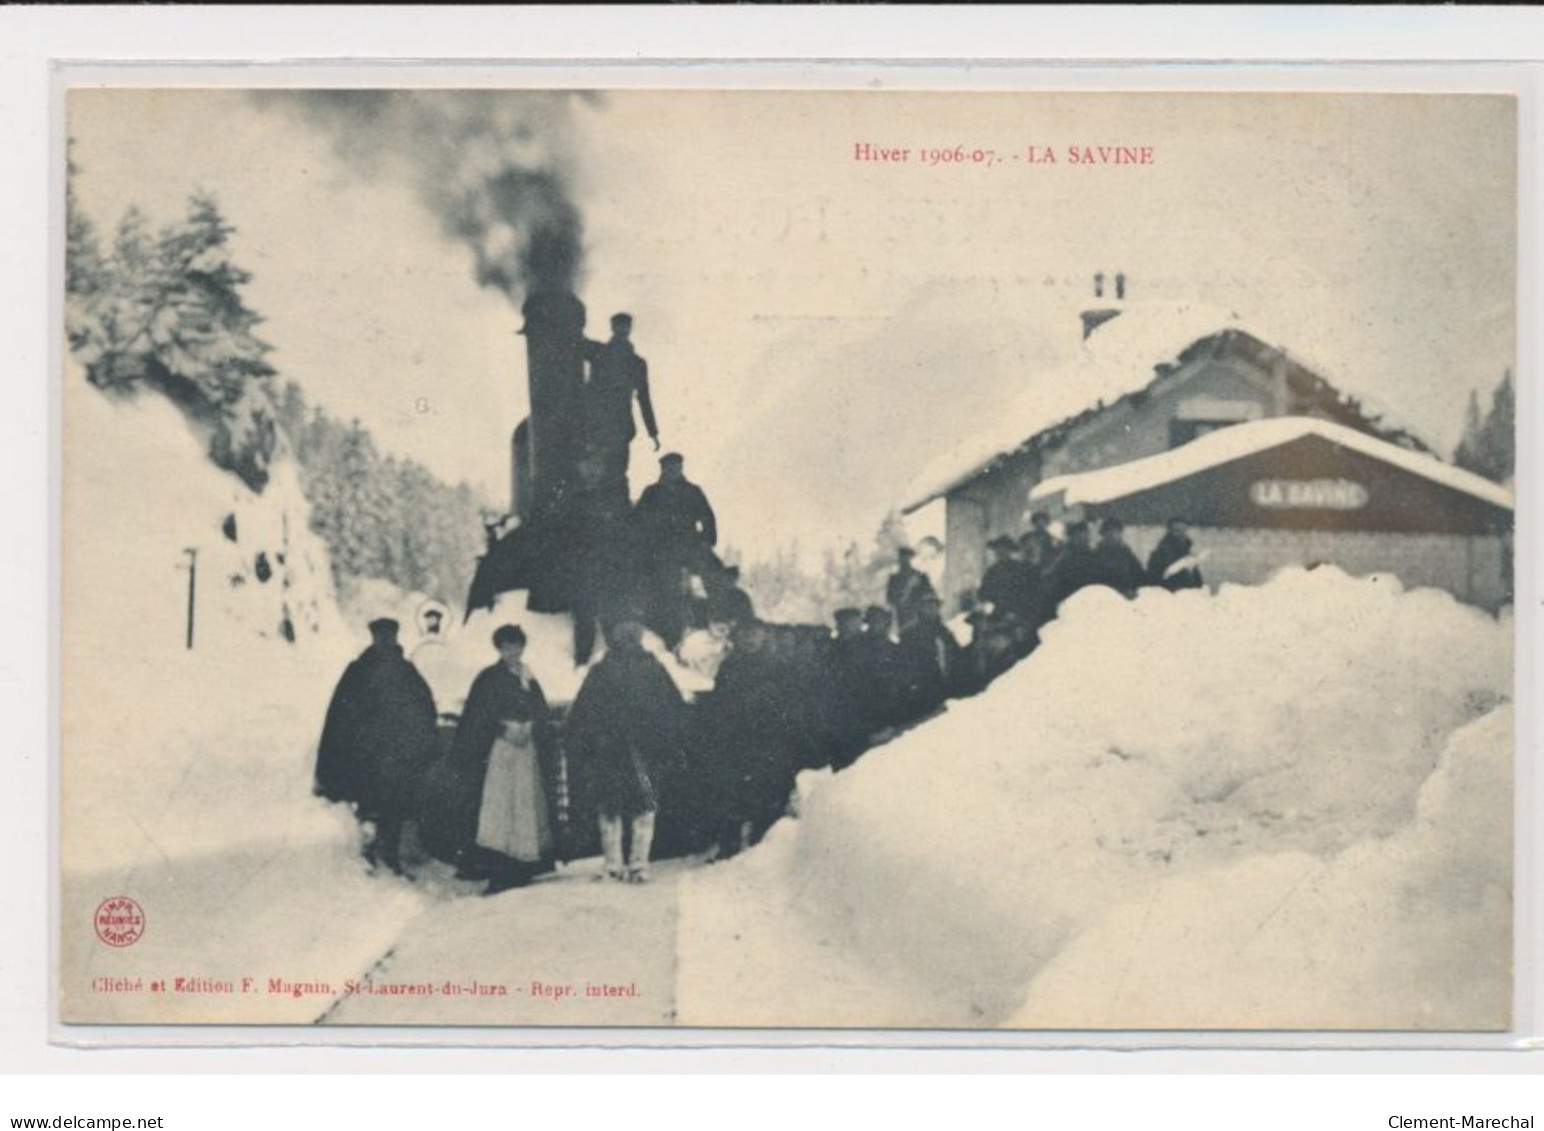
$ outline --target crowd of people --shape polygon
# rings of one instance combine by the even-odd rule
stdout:
[[[1174,517],[1144,565],[1125,540],[1124,524],[1113,515],[1099,522],[1097,543],[1090,522],[1074,520],[1065,527],[1065,540],[1055,537],[1048,512],[1038,511],[1031,516],[1030,529],[1018,538],[999,536],[987,544],[990,558],[969,616],[977,662],[976,678],[988,682],[1036,647],[1040,629],[1073,594],[1089,586],[1105,586],[1132,598],[1143,587],[1154,586],[1176,591],[1204,586],[1186,519]]]
[[[475,678],[454,728],[438,725],[433,693],[398,645],[396,621],[371,622],[372,644],[344,671],[329,708],[318,753],[316,792],[349,804],[371,834],[366,851],[372,862],[401,871],[405,828],[413,823],[423,849],[496,892],[527,883],[562,861],[599,853],[597,879],[646,883],[655,854],[730,857],[755,843],[787,810],[798,773],[808,768],[846,769],[872,748],[940,710],[949,699],[976,694],[1037,646],[1040,630],[1066,598],[1086,586],[1104,585],[1130,596],[1147,584],[1178,590],[1203,584],[1185,522],[1175,518],[1144,566],[1126,542],[1121,522],[1106,517],[1094,544],[1088,523],[1074,521],[1058,539],[1045,513],[1036,513],[1024,535],[990,542],[992,560],[967,604],[970,641],[963,644],[943,618],[943,600],[904,547],[880,605],[835,609],[834,627],[766,625],[733,579],[702,602],[701,617],[717,629],[711,689],[688,702],[662,661],[644,646],[644,618],[628,611],[606,625],[606,652],[587,672],[571,708],[554,708],[524,661],[526,635],[518,625],[504,624],[492,636],[497,659]],[[676,532],[679,544],[707,545],[700,519]]]

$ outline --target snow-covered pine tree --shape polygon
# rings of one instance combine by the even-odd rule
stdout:
[[[129,391],[147,379],[151,360],[149,325],[161,302],[166,283],[145,215],[133,206],[125,212],[116,230],[111,256],[105,262],[100,288],[77,306],[81,316],[71,334],[71,347],[93,385],[108,391]]]
[[[198,192],[190,198],[187,220],[163,233],[156,250],[168,286],[149,326],[156,367],[154,377],[173,397],[211,415],[215,426],[211,442],[211,456],[258,490],[265,484],[276,440],[274,369],[265,358],[272,348],[256,336],[255,329],[262,319],[246,305],[242,290],[252,276],[231,260],[228,242],[235,229],[226,222],[213,195]]]
[[[291,379],[285,383],[276,400],[275,408],[278,424],[288,440],[291,452],[296,456],[298,462],[304,467],[304,446],[307,440],[308,409],[302,387]]]
[[[143,387],[155,388],[175,401],[189,417],[209,430],[210,457],[216,464],[236,473],[255,490],[264,487],[277,436],[272,379],[275,371],[265,358],[271,348],[253,333],[261,318],[246,306],[241,290],[251,276],[232,262],[227,244],[234,229],[224,220],[213,197],[199,193],[190,199],[187,219],[153,239],[143,212],[131,206],[118,226],[111,255],[94,290],[83,290],[71,328],[71,347],[93,385],[108,391],[127,392]],[[79,241],[77,285],[87,287],[90,277],[87,229],[78,224],[70,245],[73,258]]]
[[[80,207],[75,193],[75,179],[79,171],[72,157],[67,157],[65,287],[67,296],[86,299],[100,292],[106,284],[107,266],[96,227]]]
[[[343,425],[322,410],[308,410],[298,388],[281,396],[281,416],[301,467],[302,485],[311,507],[311,527],[328,545],[337,585],[346,594],[359,579],[380,578],[458,606],[464,599],[478,555],[483,551],[482,520],[487,502],[465,482],[450,487],[415,460],[380,456],[369,431],[357,420]]]
[[[903,517],[897,510],[891,510],[887,514],[875,536],[875,550],[868,566],[869,584],[873,599],[870,603],[882,602],[886,580],[899,563],[899,550],[903,547],[912,546]]]
[[[1472,391],[1467,407],[1463,434],[1454,454],[1454,464],[1499,483],[1505,483],[1514,476],[1516,439],[1515,392],[1511,371],[1507,370],[1493,393],[1489,410],[1481,417],[1477,393]]]
[[[818,623],[826,614],[824,590],[820,580],[806,573],[800,566],[800,553],[797,542],[779,547],[771,556],[742,565],[742,585],[750,596],[760,617],[773,623]]]
[[[72,158],[67,158],[66,197],[65,300],[65,326],[67,343],[72,352],[79,352],[102,333],[96,319],[96,308],[109,283],[109,266],[95,226],[80,207],[75,191],[75,178],[79,171]]]
[[[1515,470],[1516,430],[1515,392],[1511,371],[1507,370],[1493,394],[1491,407],[1483,426],[1481,434],[1487,469],[1481,472],[1498,483],[1504,483],[1513,478]]]
[[[825,556],[825,584],[823,618],[828,617],[835,608],[846,606],[864,607],[877,601],[871,557],[866,558],[856,543],[852,541],[838,553],[829,549]]]
[[[782,546],[769,558],[762,558],[743,566],[742,582],[763,617],[785,623],[828,623],[835,609],[846,606],[862,608],[884,602],[886,582],[898,563],[898,550],[909,543],[903,517],[897,512],[888,513],[874,534],[871,550],[865,551],[856,541],[825,549],[818,574],[812,574],[801,567],[798,546]]]
[[[1479,472],[1479,465],[1482,459],[1480,450],[1482,443],[1481,433],[1483,426],[1481,411],[1477,391],[1472,389],[1466,406],[1463,430],[1453,458],[1456,465],[1467,470]]]
[[[322,474],[323,482],[318,497],[312,499],[313,526],[326,540],[332,552],[335,571],[341,583],[353,579],[385,576],[385,554],[380,551],[381,519],[379,472],[380,461],[368,432],[355,419],[339,438],[335,458]]]

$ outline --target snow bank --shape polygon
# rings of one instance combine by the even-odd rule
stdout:
[[[1302,853],[1256,856],[1233,865],[1173,878],[1117,908],[1057,957],[1035,981],[1011,1026],[1029,1028],[1084,1026],[1230,1028],[1506,1029],[1511,1006],[1512,710],[1506,705],[1456,733],[1420,794],[1416,822],[1388,839],[1363,842],[1328,860]]]
[[[307,508],[292,463],[279,459],[267,489],[259,495],[210,463],[174,405],[154,394],[118,404],[83,384],[71,388],[65,456],[64,576],[62,640],[64,863],[71,870],[190,855],[253,840],[335,840],[347,823],[310,795],[311,766],[326,702],[344,663],[357,651],[335,608],[326,549],[307,528]],[[186,647],[188,588],[185,547],[197,550],[193,648]]]
[[[1449,828],[1450,840],[1428,839],[1433,854],[1490,821],[1468,775],[1431,779],[1450,733],[1500,703],[1511,679],[1509,628],[1437,591],[1404,592],[1389,578],[1353,579],[1333,569],[1285,572],[1261,588],[1225,587],[1218,593],[1146,591],[1131,603],[1106,590],[1086,590],[1067,603],[1036,654],[980,696],[870,754],[806,798],[781,880],[806,932],[864,963],[879,984],[909,984],[918,1002],[950,1002],[911,1020],[922,1024],[1126,1024],[1066,993],[1023,1014],[1024,996],[1039,973],[1121,906],[1141,910],[1171,883],[1196,939],[1222,935],[1226,924],[1264,918],[1258,885],[1284,890],[1301,875],[1424,823]],[[1431,974],[1459,1001],[1511,936],[1479,925],[1472,940],[1492,957],[1449,946],[1433,952]],[[1434,1024],[1452,1011],[1422,1012],[1411,993],[1376,1009],[1346,990],[1339,1009],[1379,1024],[1393,1016]],[[1307,918],[1280,937],[1320,963],[1336,961],[1327,933],[1343,938],[1348,928]],[[1118,985],[1132,960],[1112,942],[1081,962],[1073,981]],[[1167,1027],[1195,1022],[1177,1001],[1188,989],[1179,974],[1158,991],[1146,1023]],[[1504,893],[1508,881],[1485,850],[1469,853],[1473,870]],[[736,865],[703,880],[698,898],[722,901]],[[1375,880],[1331,879],[1329,889],[1348,902]],[[1471,914],[1451,898],[1422,909],[1437,918]],[[1250,1023],[1246,994],[1218,1024]],[[1508,747],[1492,729],[1470,736],[1475,744]],[[1434,800],[1445,787],[1471,798],[1461,806]],[[1108,937],[1126,939],[1142,922],[1127,918]],[[1251,968],[1268,993],[1275,964]],[[1211,878],[1229,867],[1237,881],[1219,885]],[[1368,959],[1368,969],[1395,969],[1393,960]],[[758,994],[776,992],[743,970]]]
[[[799,912],[800,887],[794,868],[799,833],[795,822],[785,821],[774,827],[753,851],[683,877],[675,952],[677,957],[676,1020],[681,1025],[716,1027],[901,1027],[980,1024],[958,1002],[910,979],[887,977],[846,946],[837,933]]]
[[[369,875],[358,855],[359,829],[346,808],[316,799],[311,791],[317,742],[332,686],[364,643],[345,628],[333,597],[326,549],[310,531],[295,466],[280,457],[261,495],[212,465],[176,407],[155,394],[117,403],[90,388],[76,370],[67,373],[63,550],[61,838],[62,986],[68,1015],[131,1020],[149,1003],[89,996],[85,976],[183,973],[208,977],[339,978],[368,965],[425,899],[398,882]],[[89,917],[97,901],[120,893],[138,899],[147,914],[147,936],[135,947],[113,950],[95,942]],[[229,1019],[254,1006],[225,999],[192,997],[155,1005],[155,1019]],[[197,549],[194,646],[186,647],[188,587],[184,548]],[[309,1020],[315,1002],[282,997],[269,1004],[271,1020]]]

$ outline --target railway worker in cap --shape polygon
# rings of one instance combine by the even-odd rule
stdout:
[[[863,663],[862,680],[866,719],[870,727],[870,734],[884,731],[899,724],[905,715],[906,674],[900,646],[893,636],[894,617],[889,608],[872,604],[864,610]]]
[[[983,577],[979,589],[980,602],[992,606],[987,612],[990,618],[998,621],[1011,617],[1028,624],[1032,615],[1034,600],[1038,586],[1038,575],[1030,565],[1023,560],[1018,542],[1009,537],[1001,536],[987,544],[994,558]]]
[[[873,707],[868,696],[869,652],[862,610],[852,607],[842,607],[834,611],[835,632],[827,654],[827,676],[824,682],[824,693],[828,702],[826,720],[832,768],[840,770],[853,763],[866,747],[869,735],[880,728],[872,717]]]
[[[730,564],[721,571],[704,579],[707,593],[709,621],[733,625],[748,622],[756,618],[752,599],[740,584],[741,572],[739,566]]]
[[[1045,616],[1049,619],[1063,602],[1079,590],[1095,582],[1095,565],[1089,525],[1086,521],[1075,521],[1067,526],[1067,538],[1047,579],[1048,605]]]
[[[898,631],[903,632],[917,620],[920,602],[928,595],[936,595],[931,581],[928,576],[911,565],[917,553],[910,546],[902,546],[897,551],[897,568],[887,580],[886,591],[887,603],[894,612],[895,620]]]
[[[861,641],[864,637],[866,627],[864,622],[862,610],[854,607],[843,607],[835,610],[833,614],[834,630],[834,643],[844,646],[851,646]]]
[[[328,800],[353,803],[358,818],[373,825],[374,833],[366,847],[367,858],[398,871],[401,834],[405,819],[412,813],[424,774],[436,756],[437,716],[432,691],[397,641],[399,622],[386,617],[370,622],[371,644],[346,668],[330,701],[319,745],[314,790]]]
[[[713,580],[723,569],[712,549],[717,539],[716,517],[702,489],[685,477],[683,456],[672,451],[661,458],[659,480],[644,490],[632,513],[648,578],[653,609],[648,625],[665,636],[667,645],[674,646],[680,634],[671,626],[685,625],[690,576]]]
[[[606,343],[588,343],[589,378],[584,393],[586,447],[603,465],[603,477],[609,482],[626,483],[630,446],[637,433],[633,404],[637,400],[645,428],[656,452],[660,449],[659,433],[650,394],[647,362],[635,351],[630,338],[634,319],[628,313],[617,313],[611,317],[612,338]]]
[[[1053,567],[1063,545],[1050,530],[1050,514],[1044,510],[1035,510],[1031,516],[1031,529],[1022,536],[1020,545],[1025,561],[1046,575]]]
[[[901,633],[899,649],[906,676],[906,701],[908,718],[915,719],[931,714],[963,684],[966,671],[963,649],[941,617],[941,600],[931,592],[918,602],[918,618]]]
[[[671,451],[660,458],[660,478],[644,490],[633,511],[646,528],[663,537],[696,544],[710,550],[717,542],[716,518],[703,490],[687,479],[684,470],[684,456]]]
[[[1174,517],[1168,521],[1166,533],[1150,555],[1147,566],[1147,583],[1174,591],[1202,588],[1204,583],[1193,550],[1193,544],[1188,531],[1188,524],[1184,518]]]
[[[1041,570],[1025,558],[1021,542],[1007,537],[997,539],[999,559],[988,571],[982,582],[979,593],[982,602],[990,604],[985,626],[988,635],[1009,637],[1013,642],[1012,651],[1022,658],[1038,644],[1037,633],[1044,618],[1046,582]]]
[[[814,758],[813,738],[801,707],[797,673],[788,659],[777,654],[764,623],[753,620],[737,627],[731,651],[719,669],[713,691],[703,707],[711,745],[710,773],[722,823],[718,844],[720,857],[732,856],[755,843],[786,812],[797,773]]]
[[[1100,527],[1100,541],[1094,552],[1094,582],[1116,590],[1129,598],[1133,597],[1146,581],[1147,573],[1141,562],[1124,540],[1124,523],[1112,516],[1103,520]]]

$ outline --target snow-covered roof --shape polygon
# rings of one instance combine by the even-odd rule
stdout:
[[[1206,434],[1178,448],[1157,455],[1093,471],[1056,477],[1042,482],[1031,491],[1031,500],[1043,500],[1062,493],[1066,506],[1106,503],[1175,481],[1312,435],[1499,507],[1513,509],[1513,496],[1506,488],[1427,454],[1413,451],[1336,423],[1309,417],[1282,417],[1232,425]]]
[[[1236,312],[1201,304],[1127,304],[1119,316],[1099,326],[1087,340],[1079,343],[1066,365],[1029,377],[1026,392],[966,441],[941,453],[914,478],[904,495],[903,509],[910,512],[951,491],[1042,432],[1101,404],[1107,405],[1145,388],[1154,379],[1157,366],[1175,361],[1190,345],[1228,330],[1240,331],[1275,347],[1315,373],[1323,372],[1253,322],[1245,324]]]

